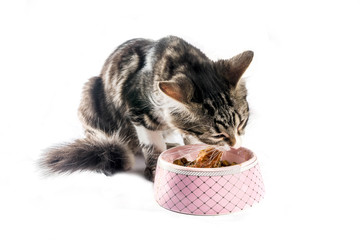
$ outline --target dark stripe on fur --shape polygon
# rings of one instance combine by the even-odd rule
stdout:
[[[188,132],[193,133],[196,135],[201,135],[204,133],[197,131],[196,131],[192,129],[187,129]]]
[[[228,93],[226,93],[224,94],[226,99],[227,103],[228,106],[233,107],[234,105],[231,99],[230,98],[230,94]]]
[[[222,105],[220,106],[225,106],[226,105],[226,101],[224,97],[222,96],[224,95],[219,93],[217,96],[218,96],[217,99],[218,99],[220,104]]]
[[[83,97],[82,101],[80,105],[79,110],[80,114],[84,117],[87,123],[92,127],[96,129],[100,129],[106,133],[111,134],[118,126],[118,121],[114,119],[111,113],[111,109],[109,109],[110,105],[106,102],[106,98],[102,78],[98,77],[92,77],[86,84],[84,88]]]
[[[214,107],[207,103],[203,103],[203,106],[204,108],[210,116],[214,116],[215,115],[215,111],[216,109]]]
[[[227,124],[221,121],[215,119],[214,122],[215,120],[215,124],[217,124],[222,125],[226,130],[229,126]]]
[[[75,171],[91,170],[104,173],[106,175],[111,175],[117,172],[127,170],[131,168],[132,164],[127,148],[123,147],[117,141],[108,139],[105,141],[96,141],[89,139],[79,139],[71,143],[58,146],[51,148],[44,153],[41,163],[40,165],[51,172],[66,173],[71,173]]]
[[[247,125],[249,119],[248,117],[242,127],[243,130]]]
[[[216,123],[215,121],[214,128],[216,132],[217,133],[221,133],[220,129],[219,128]]]
[[[155,117],[150,113],[146,113],[148,114],[145,114],[152,123],[152,126],[149,126],[149,124],[146,124],[145,127],[151,130],[156,130],[156,129],[157,126],[161,124],[156,117]],[[155,129],[153,126],[155,125],[156,126]]]
[[[236,123],[236,117],[235,112],[232,112],[232,113],[231,123],[234,127]]]

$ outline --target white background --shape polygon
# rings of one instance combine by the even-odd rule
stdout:
[[[359,239],[360,196],[359,151],[360,120],[359,107],[360,6],[358,1],[216,1],[102,1],[0,1],[0,115],[0,239],[119,239],[130,237],[168,239],[302,239]],[[152,184],[142,177],[144,163],[140,158],[134,170],[111,177],[93,173],[78,173],[68,176],[44,177],[35,164],[44,148],[82,137],[82,129],[77,117],[77,109],[83,84],[91,77],[98,74],[107,56],[122,42],[137,37],[156,39],[172,34],[181,37],[199,48],[212,59],[228,58],[250,48],[255,52],[254,61],[246,73],[252,117],[243,143],[258,155],[267,193],[262,202],[240,213],[223,216],[201,217],[173,213],[158,206],[153,197]]]

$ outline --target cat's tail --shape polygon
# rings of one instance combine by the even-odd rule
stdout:
[[[103,173],[106,175],[111,175],[117,172],[129,170],[134,164],[134,156],[130,149],[120,143],[120,142],[110,138],[100,140],[85,138],[83,139],[78,139],[73,142],[68,144],[64,144],[50,148],[44,153],[40,161],[40,166],[48,172],[53,173],[71,173],[75,171],[84,171],[89,170]]]

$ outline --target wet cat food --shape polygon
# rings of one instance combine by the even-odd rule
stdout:
[[[225,167],[234,165],[238,164],[236,162],[230,163],[226,160],[221,160],[223,153],[222,151],[218,150],[213,147],[209,147],[200,151],[197,157],[194,161],[189,161],[184,157],[177,159],[174,160],[173,163],[174,164],[182,166],[200,168],[210,168]]]
[[[184,157],[177,159],[173,161],[174,164],[184,166],[190,162]]]

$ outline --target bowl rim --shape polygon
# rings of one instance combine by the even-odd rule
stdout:
[[[243,149],[251,153],[252,157],[248,160],[242,163],[235,165],[226,167],[216,168],[196,168],[177,165],[170,162],[163,160],[162,156],[172,149],[181,148],[185,147],[190,145],[182,145],[165,151],[160,154],[158,158],[158,166],[166,170],[180,174],[186,175],[207,176],[214,176],[234,174],[242,172],[247,170],[253,167],[257,164],[257,157],[254,152],[247,148],[243,147],[237,149]],[[193,144],[190,146],[208,146],[210,145],[204,144]]]

